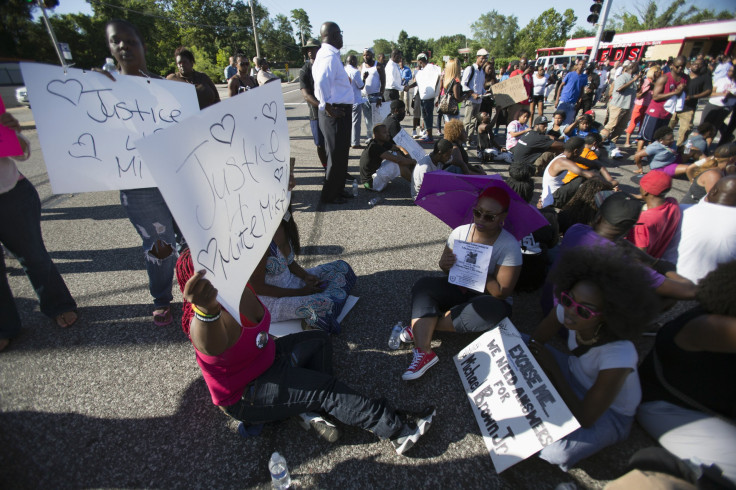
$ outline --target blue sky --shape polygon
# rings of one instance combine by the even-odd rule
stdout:
[[[309,3],[302,0],[255,0],[267,8],[272,16],[282,13],[288,16],[291,9],[304,8],[308,14],[317,36],[320,23],[329,20],[337,22],[344,32],[344,48],[359,51],[372,44],[372,40],[382,38],[395,41],[402,28],[410,35],[425,39],[460,33],[471,36],[470,25],[481,15],[494,8],[503,15],[517,15],[520,27],[525,26],[532,18],[550,7],[549,0],[525,0],[521,3],[508,2],[500,5],[480,0],[466,0],[457,3],[458,7],[447,11],[447,5],[455,6],[450,2],[439,0],[427,0],[421,3],[390,0],[363,0],[356,2],[329,0],[313,0]],[[592,0],[578,0],[574,2],[553,2],[555,8],[560,12],[568,8],[574,8],[580,27],[592,27],[585,22]],[[60,5],[55,11],[61,13],[72,13],[81,12],[91,14],[91,8],[85,0],[60,0]],[[736,0],[698,0],[697,7],[717,10],[736,10]],[[635,12],[637,6],[645,4],[645,0],[609,0],[614,2],[611,7],[611,13],[622,11]]]

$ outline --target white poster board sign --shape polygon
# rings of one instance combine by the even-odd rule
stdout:
[[[290,169],[290,149],[286,113],[280,84],[272,83],[253,89],[213,105],[172,127],[135,142],[143,159],[148,162],[157,162],[150,170],[166,202],[189,245],[195,271],[206,269],[206,276],[219,291],[218,301],[239,321],[238,309],[242,292],[248,279],[266,251],[288,205],[289,199],[287,192]]]
[[[418,162],[422,160],[427,155],[425,151],[408,133],[405,129],[403,129],[394,136],[393,140],[396,145],[401,147],[407,151],[411,157]]]
[[[113,82],[103,74],[71,68],[65,74],[62,67],[36,63],[19,63],[25,81],[53,193],[67,193],[155,187],[153,179],[138,153],[134,141],[176,124],[199,111],[196,92],[192,84],[116,74]]]
[[[390,102],[383,102],[379,108],[376,104],[371,104],[372,116],[372,121],[373,125],[381,124],[384,120],[390,113]],[[369,132],[372,136],[372,127]]]
[[[455,363],[494,466],[498,473],[523,460],[580,427],[578,423],[527,347],[515,326],[506,318],[495,328],[485,333],[455,356]]]

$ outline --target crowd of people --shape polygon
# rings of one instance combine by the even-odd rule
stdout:
[[[411,323],[400,332],[400,341],[412,347],[412,360],[401,379],[415,382],[439,361],[431,346],[434,331],[481,333],[512,314],[514,291],[539,290],[544,316],[525,338],[530,349],[582,427],[542,450],[539,456],[566,471],[581,460],[627,437],[635,419],[666,449],[689,464],[712,466],[709,476],[736,484],[736,391],[730,375],[736,374],[736,313],[733,302],[736,249],[736,145],[732,144],[736,95],[733,59],[675,58],[664,63],[615,63],[610,69],[577,61],[573,67],[536,68],[523,56],[515,66],[497,68],[485,49],[477,50],[475,61],[462,69],[460,60],[449,60],[442,69],[421,52],[414,71],[398,49],[383,57],[367,47],[360,65],[355,55],[342,62],[343,33],[335,22],[323,23],[319,40],[307,40],[299,80],[319,161],[325,170],[320,200],[325,205],[341,205],[354,195],[345,190],[350,149],[361,150],[359,180],[363,189],[378,192],[399,175],[408,181],[415,199],[428,172],[484,175],[484,152],[509,153],[507,185],[527,203],[532,203],[537,182],[543,189],[536,205],[549,224],[519,240],[504,228],[510,218],[510,192],[491,184],[479,191],[468,211],[472,221],[453,229],[439,254],[438,273],[418,280],[411,290]],[[414,413],[394,409],[386,400],[368,398],[340,381],[332,371],[330,334],[340,334],[339,315],[357,278],[349,263],[341,260],[306,270],[297,261],[301,245],[294,216],[287,210],[264,257],[243,286],[237,319],[217,303],[217,291],[202,271],[195,271],[188,248],[159,190],[151,188],[120,191],[121,203],[142,241],[156,326],[174,322],[171,306],[174,270],[183,296],[182,328],[191,342],[214,404],[249,427],[294,416],[326,440],[335,441],[341,432],[335,422],[369,430],[404,454],[428,431],[436,412],[433,406]],[[64,328],[77,320],[77,306],[46,251],[40,234],[40,203],[36,191],[9,157],[0,159],[0,211],[7,226],[0,227],[0,243],[20,261],[39,296],[42,312]],[[158,77],[147,70],[144,39],[130,22],[114,19],[106,27],[106,41],[122,75]],[[482,293],[452,284],[447,275],[457,260],[454,250],[457,240],[493,247]],[[238,52],[224,72],[230,98],[276,79],[265,59],[256,59],[253,70],[247,57]],[[216,87],[207,76],[194,70],[194,54],[183,46],[174,53],[178,71],[168,79],[195,85],[200,109],[221,101]],[[624,192],[612,174],[619,137],[626,137],[626,147],[639,126],[635,165],[642,175],[635,193]],[[0,255],[0,351],[21,328]],[[505,78],[521,77],[528,97],[504,108],[494,106],[493,85]],[[412,114],[412,134],[432,150],[419,162],[394,140],[408,111]],[[698,305],[658,330],[656,316],[683,299]],[[299,319],[305,331],[276,339],[268,333],[271,321]],[[641,367],[633,339],[654,328],[657,341]],[[683,204],[667,195],[675,177],[692,182]],[[31,150],[14,117],[5,113],[0,123],[18,132],[24,155],[27,159]],[[595,122],[595,104],[607,106],[606,121]],[[564,336],[567,353],[550,346],[557,334]],[[496,143],[497,129],[505,124],[505,145]],[[695,127],[699,99],[708,100]],[[545,114],[549,98],[554,99],[552,121]],[[480,164],[473,161],[472,150],[477,148]]]

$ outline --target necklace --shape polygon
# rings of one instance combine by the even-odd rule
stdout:
[[[601,328],[601,324],[599,324],[594,333],[592,338],[587,340],[582,338],[580,332],[578,331],[575,332],[575,336],[576,342],[580,345],[589,346],[595,344],[599,339],[598,335]]]

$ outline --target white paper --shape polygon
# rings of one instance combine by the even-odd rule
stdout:
[[[403,129],[395,135],[393,139],[394,143],[407,151],[411,157],[418,162],[422,160],[427,155],[425,151],[408,133],[405,129]]]
[[[483,293],[487,282],[488,270],[493,248],[492,246],[478,243],[454,240],[453,251],[457,259],[455,263],[450,270],[448,279],[449,283],[465,287]]]
[[[115,74],[116,81],[110,80],[103,74],[71,68],[65,74],[62,67],[36,63],[19,63],[25,81],[51,185],[55,194],[153,187],[155,183],[147,166],[142,160],[134,142],[138,139],[173,126],[200,110],[193,84]],[[160,165],[162,161],[151,161],[151,165]]]
[[[515,326],[506,318],[496,327],[482,335],[455,356],[454,360],[477,422],[497,473],[525,459],[580,427],[559,394],[527,347]]]
[[[245,284],[266,251],[288,205],[287,189],[289,177],[290,146],[285,108],[280,84],[266,84],[213,105],[173,127],[136,142],[144,161],[156,162],[150,170],[190,247],[195,270],[206,269],[207,277],[218,290],[218,300],[237,320],[239,302]]]
[[[371,104],[372,114],[372,121],[373,125],[381,124],[384,120],[390,113],[390,102],[382,102],[381,106],[379,107],[374,103]],[[372,135],[372,128],[370,128],[371,132]]]
[[[272,322],[269,330],[269,334],[279,337],[303,331],[301,323],[301,320],[296,319],[292,320],[288,320],[280,322]],[[337,320],[341,323],[345,317],[358,301],[359,297],[349,295]]]

